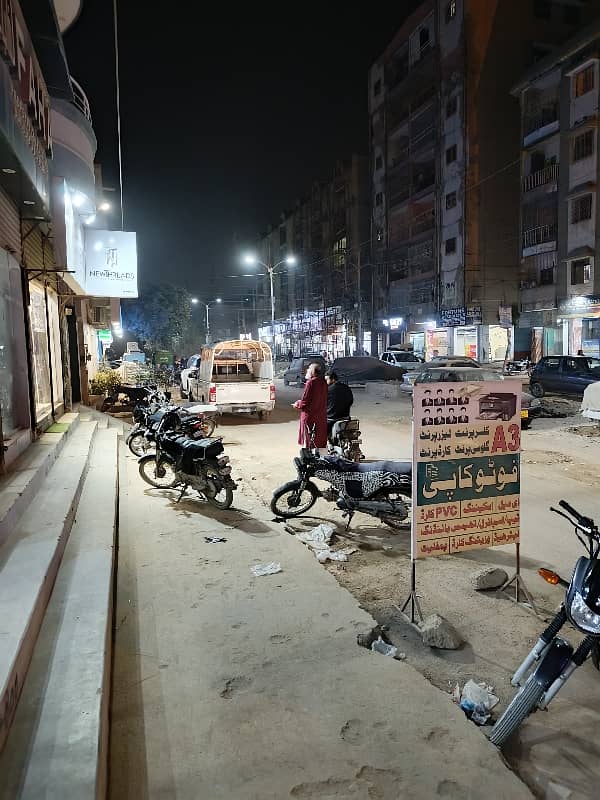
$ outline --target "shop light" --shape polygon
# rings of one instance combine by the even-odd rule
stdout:
[[[102,249],[103,245],[104,244],[100,241],[99,241],[94,244],[94,249],[97,253],[98,252]]]
[[[75,192],[72,199],[73,204],[76,208],[80,208],[85,202],[85,196],[80,192]]]
[[[35,201],[29,200],[23,200],[24,204],[27,205],[31,206],[35,205]]]
[[[11,174],[16,174],[16,170],[15,170],[11,168],[2,168],[2,171],[3,173],[13,175]]]
[[[105,212],[110,211],[111,207],[110,203],[105,201],[98,206],[100,210]]]

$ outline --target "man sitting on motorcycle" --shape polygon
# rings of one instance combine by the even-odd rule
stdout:
[[[328,437],[331,441],[331,433],[334,423],[340,420],[350,418],[350,410],[353,403],[353,394],[351,389],[346,383],[339,381],[337,373],[331,370],[326,373],[325,378],[328,385],[327,424],[327,429]]]

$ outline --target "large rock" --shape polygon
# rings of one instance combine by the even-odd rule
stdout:
[[[464,640],[458,632],[445,618],[438,614],[433,614],[425,619],[420,626],[423,644],[440,649],[458,649],[462,644]]]
[[[491,590],[498,589],[508,581],[508,575],[503,569],[490,567],[479,571],[473,574],[471,579],[473,588],[478,591]]]

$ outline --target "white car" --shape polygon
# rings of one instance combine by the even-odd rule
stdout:
[[[183,399],[190,398],[190,379],[191,373],[195,372],[199,367],[201,359],[201,354],[193,354],[188,360],[186,364],[186,368],[181,371],[180,379],[181,387],[181,396]]]
[[[423,364],[421,369],[411,371],[406,373],[403,377],[403,383],[400,387],[401,392],[412,395],[413,387],[414,383],[425,370],[429,368],[440,367],[453,367],[458,368],[463,367],[474,368],[480,368],[481,364],[470,357],[462,356],[439,356],[434,358],[427,364]]]
[[[423,360],[410,351],[392,350],[386,350],[380,357],[381,360],[394,366],[399,366],[406,370],[410,371],[421,368],[424,362]]]

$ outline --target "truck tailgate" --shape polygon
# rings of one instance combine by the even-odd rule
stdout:
[[[270,401],[270,381],[253,381],[251,382],[226,382],[222,383],[216,382],[216,399],[217,405],[232,404],[238,406],[243,406],[255,403],[262,403]]]

